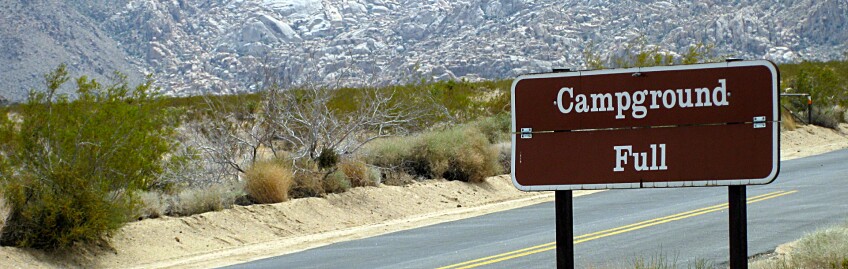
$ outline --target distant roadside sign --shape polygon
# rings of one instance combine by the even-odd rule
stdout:
[[[762,60],[689,65],[570,72],[526,75],[515,78],[512,87],[512,179],[517,188],[527,191],[588,189],[750,185],[771,183],[779,173],[779,71],[773,63]]]

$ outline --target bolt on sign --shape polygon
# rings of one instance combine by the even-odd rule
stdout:
[[[689,65],[551,73],[519,76],[512,84],[512,176],[515,187],[525,191],[625,188],[643,188],[746,185],[767,184],[775,179],[779,171],[779,128],[778,93],[779,73],[777,67],[768,60]]]

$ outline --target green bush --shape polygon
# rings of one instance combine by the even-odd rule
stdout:
[[[416,149],[415,153],[427,161],[432,178],[437,178],[441,177],[450,180],[455,180],[471,182],[482,182],[487,177],[499,173],[497,158],[498,153],[493,149],[487,139],[477,128],[471,127],[449,129],[443,132],[431,133],[423,137],[424,143]]]
[[[47,83],[47,92],[31,91],[27,102],[20,107],[18,123],[5,123],[7,130],[0,144],[3,156],[0,171],[3,181],[3,193],[12,211],[0,236],[1,245],[44,249],[66,248],[77,242],[88,242],[101,239],[133,217],[136,203],[134,193],[151,185],[163,166],[163,156],[171,148],[170,136],[173,132],[173,114],[166,110],[152,89],[150,80],[133,88],[129,87],[125,76],[118,75],[114,84],[106,86],[82,76],[77,80],[76,101],[55,91],[69,79],[64,65],[45,76]]]
[[[326,193],[341,193],[345,192],[351,188],[351,182],[345,175],[342,171],[336,171],[331,173],[325,176],[323,182],[323,188]]]
[[[489,142],[494,144],[507,141],[510,141],[511,115],[510,113],[499,113],[489,117],[485,117],[474,122],[473,125],[487,138]]]
[[[374,143],[368,149],[368,159],[370,163],[382,167],[399,169],[411,175],[427,178],[442,178],[470,182],[483,182],[485,178],[499,173],[498,154],[497,150],[492,147],[485,135],[474,126],[462,126],[446,130],[430,132],[413,137],[394,138]]]
[[[333,167],[338,163],[339,159],[339,155],[333,150],[328,148],[321,149],[321,151],[317,159],[317,162],[319,169],[323,169]]]

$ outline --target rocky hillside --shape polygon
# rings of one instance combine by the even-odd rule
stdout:
[[[0,94],[14,100],[23,98],[27,89],[42,86],[42,74],[64,61],[74,72],[105,76],[118,69],[135,77],[151,72],[168,93],[178,95],[202,93],[231,93],[252,91],[271,81],[285,85],[317,82],[332,85],[352,85],[398,83],[428,79],[467,78],[505,78],[529,72],[543,72],[555,67],[578,67],[583,65],[583,50],[589,45],[603,54],[621,54],[627,42],[643,35],[647,43],[661,45],[664,50],[680,52],[697,42],[716,44],[718,54],[751,59],[764,58],[782,62],[810,59],[824,60],[841,58],[848,47],[848,2],[841,0],[808,0],[786,1],[753,0],[661,1],[628,0],[332,0],[36,0],[32,1],[4,1],[0,7]]]

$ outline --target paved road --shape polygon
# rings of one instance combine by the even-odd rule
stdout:
[[[578,268],[617,268],[627,266],[640,256],[646,260],[661,257],[685,266],[703,260],[720,265],[728,260],[728,212],[723,205],[727,200],[727,187],[706,188],[615,190],[574,198],[575,261]],[[552,202],[365,239],[334,244],[310,250],[237,265],[231,268],[526,268],[555,268],[554,233],[555,216]],[[779,178],[771,185],[747,187],[749,255],[769,252],[780,244],[794,240],[819,228],[845,222],[848,216],[848,149],[826,154],[782,162]]]

